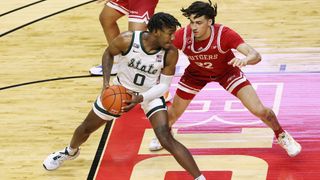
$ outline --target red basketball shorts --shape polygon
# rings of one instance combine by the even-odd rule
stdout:
[[[176,94],[180,97],[184,99],[189,99],[187,100],[193,99],[196,94],[201,91],[202,88],[208,83],[213,82],[217,82],[225,89],[232,94],[236,96],[237,92],[243,87],[251,84],[246,78],[244,74],[240,69],[236,68],[232,69],[226,73],[224,75],[215,77],[213,76],[202,76],[198,74],[197,75],[190,72],[187,67],[185,71],[178,84],[178,88],[176,92]]]

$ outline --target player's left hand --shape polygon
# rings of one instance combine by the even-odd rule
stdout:
[[[234,66],[232,67],[237,67],[241,68],[247,65],[247,60],[245,59],[233,58],[232,60],[228,62],[228,64]]]
[[[128,105],[123,107],[121,109],[122,114],[123,112],[127,112],[133,108],[134,106],[143,101],[143,96],[141,95],[139,95],[133,92],[128,91],[128,92],[132,97],[132,99],[130,100],[124,100],[124,104],[125,103]]]

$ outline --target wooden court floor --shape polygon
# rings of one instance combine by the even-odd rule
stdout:
[[[75,161],[68,162],[65,166],[54,172],[48,172],[43,169],[42,164],[43,159],[50,153],[63,147],[68,144],[74,130],[84,118],[100,90],[102,82],[100,77],[89,77],[88,69],[100,63],[106,43],[98,17],[103,4],[84,0],[71,0],[67,1],[47,0],[38,1],[34,0],[11,0],[0,2],[0,135],[0,179],[55,179],[59,180],[86,179],[88,174],[103,132],[103,128],[94,133],[82,147],[81,156]],[[217,21],[236,30],[250,44],[262,54],[264,60],[258,65],[244,68],[250,75],[256,73],[303,73],[310,74],[311,80],[318,82],[320,69],[320,26],[320,2],[315,0],[293,1],[279,1],[219,0]],[[160,0],[156,11],[166,11],[176,16],[185,26],[189,22],[180,14],[179,9],[188,5],[194,1]],[[295,97],[294,106],[288,105],[280,108],[280,113],[284,111],[289,112],[299,110],[299,101],[303,101],[304,91],[311,93],[312,89],[304,89],[303,83],[299,92],[301,99]],[[280,180],[305,180],[301,174],[286,174],[286,164],[280,169],[285,171],[280,175],[266,178]],[[300,139],[310,136],[309,131],[294,132]],[[122,18],[119,24],[122,30],[127,29],[126,18]],[[184,65],[183,59],[179,64],[177,74],[182,73]],[[309,172],[315,175],[314,180],[320,179],[320,170]],[[317,154],[318,148],[308,148],[306,152],[312,154]],[[312,113],[312,118],[319,119],[320,114],[315,109]],[[304,123],[297,122],[298,128],[307,127]],[[315,85],[313,93],[319,94],[318,90]],[[315,162],[308,165],[316,167],[319,163]],[[312,133],[319,134],[319,130],[315,129]],[[315,102],[313,108],[320,108]],[[308,78],[298,78],[308,82]],[[307,98],[311,105],[313,99]],[[221,154],[220,150],[211,152]],[[253,173],[251,179],[257,179]],[[295,79],[287,78],[294,83]],[[291,102],[289,97],[286,103]],[[119,177],[110,179],[123,179]],[[314,137],[314,141],[320,140]],[[172,180],[173,176],[167,177]],[[225,179],[231,178],[227,175]]]

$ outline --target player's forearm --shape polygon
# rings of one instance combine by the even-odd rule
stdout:
[[[247,61],[247,65],[254,65],[260,62],[261,61],[261,57],[259,53],[255,51],[252,51],[246,56],[245,61]]]
[[[143,98],[142,101],[149,101],[159,97],[161,97],[168,89],[170,87],[164,84],[157,84],[147,91],[140,94]]]
[[[169,88],[170,85],[173,78],[173,76],[169,76],[161,74],[160,79],[160,83],[152,87],[152,88],[145,92],[139,94],[143,96],[143,101],[149,101],[162,96]]]
[[[103,55],[102,60],[103,79],[104,87],[107,87],[105,86],[109,85],[109,83],[111,71],[113,64],[113,57],[108,50],[106,50]]]

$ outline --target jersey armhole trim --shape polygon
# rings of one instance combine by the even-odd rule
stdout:
[[[221,37],[222,31],[224,26],[222,25],[219,27],[217,39],[217,43],[218,51],[223,54],[227,53],[227,51],[223,51],[221,47]]]
[[[131,51],[132,47],[135,37],[135,31],[131,31],[134,33],[132,35],[132,39],[129,47],[127,51],[123,53],[122,52],[122,56],[125,56],[126,55]]]
[[[181,50],[184,51],[186,46],[186,41],[187,31],[187,27],[185,27],[184,30],[183,39],[182,40],[183,42]]]
[[[165,51],[163,61],[163,67],[162,67],[163,69],[166,65],[166,60],[168,51],[166,49]]]

